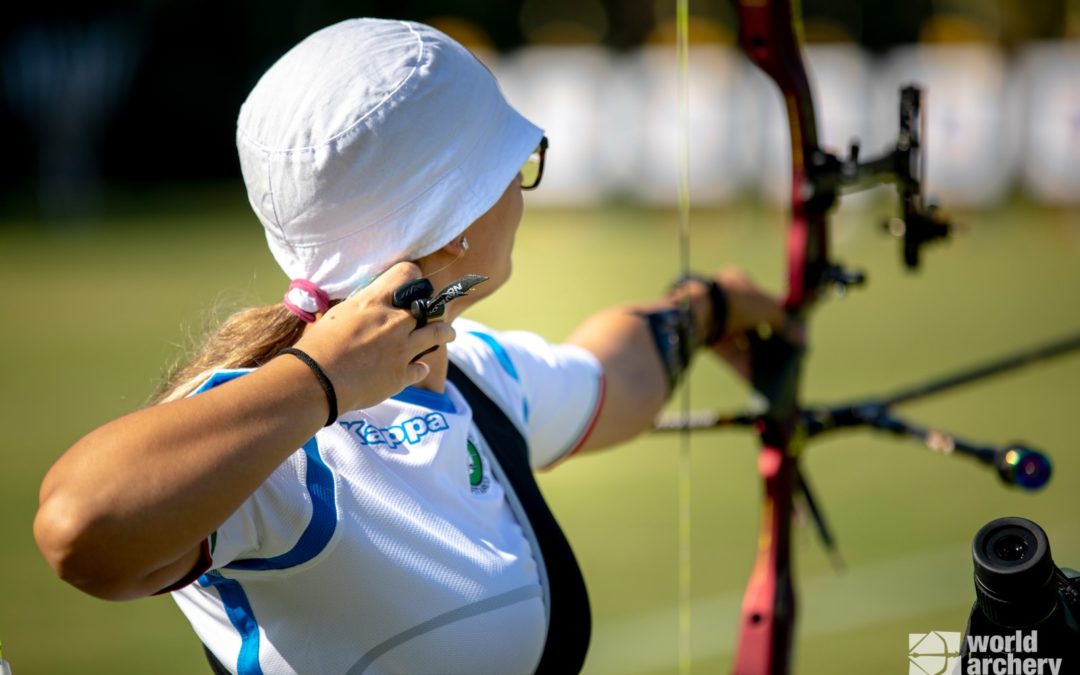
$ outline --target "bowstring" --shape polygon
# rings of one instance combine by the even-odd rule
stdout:
[[[678,484],[678,672],[682,675],[690,675],[692,666],[691,631],[692,613],[691,600],[692,578],[691,478],[692,458],[688,421],[691,407],[688,377],[682,386],[681,403],[684,423],[680,436]],[[689,0],[676,0],[676,49],[678,120],[677,150],[678,154],[678,219],[680,272],[685,276],[690,270],[689,121]],[[683,301],[688,305],[688,298]]]

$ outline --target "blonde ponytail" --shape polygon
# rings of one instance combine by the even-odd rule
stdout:
[[[231,315],[190,359],[181,363],[170,371],[149,402],[155,404],[181,398],[189,394],[215,370],[233,368],[256,368],[273,358],[280,350],[297,343],[306,324],[281,304],[239,310]]]

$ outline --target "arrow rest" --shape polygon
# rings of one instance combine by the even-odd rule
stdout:
[[[859,286],[864,286],[867,280],[865,272],[861,270],[846,268],[841,265],[833,264],[826,268],[823,274],[823,282],[833,285],[838,296],[842,298],[845,297],[850,287]]]

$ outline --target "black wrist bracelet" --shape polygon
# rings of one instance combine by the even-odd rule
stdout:
[[[711,347],[720,341],[724,336],[727,325],[729,307],[726,293],[715,279],[691,273],[680,277],[671,287],[672,293],[688,281],[695,281],[705,285],[709,295],[712,312],[711,321],[703,344]]]
[[[315,360],[303,351],[294,347],[288,347],[278,352],[279,356],[285,354],[291,354],[297,358],[311,369],[325,393],[329,409],[328,417],[324,426],[329,426],[335,422],[338,416],[337,398],[334,387],[330,379]]]

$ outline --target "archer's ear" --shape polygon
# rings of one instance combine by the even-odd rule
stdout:
[[[468,243],[466,235],[458,235],[439,250],[451,256],[455,259],[459,259],[464,256],[468,249]]]
[[[425,276],[433,274],[445,268],[463,257],[468,249],[468,242],[464,235],[459,235],[435,251],[414,261],[421,269]]]

